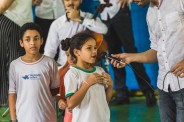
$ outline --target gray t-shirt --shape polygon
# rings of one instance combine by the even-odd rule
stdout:
[[[50,89],[58,88],[59,86],[58,71],[57,65],[54,60],[48,57],[43,55],[39,60],[33,63],[27,63],[23,61],[19,58],[15,60],[10,64],[9,77],[9,93],[15,93],[17,94],[16,107],[16,112],[17,120],[20,122],[56,122],[56,114],[54,106],[54,102],[51,93]]]

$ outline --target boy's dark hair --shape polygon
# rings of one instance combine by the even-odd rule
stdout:
[[[26,23],[20,28],[19,33],[19,39],[22,40],[25,32],[28,30],[35,30],[39,32],[37,33],[39,33],[41,38],[43,38],[42,31],[41,27],[37,24],[32,22],[28,23]]]
[[[71,38],[70,43],[70,52],[71,56],[75,58],[76,60],[77,58],[74,54],[74,49],[76,49],[80,50],[84,44],[88,41],[89,38],[91,38],[95,40],[96,40],[94,36],[89,32],[88,31],[85,31],[78,33]]]

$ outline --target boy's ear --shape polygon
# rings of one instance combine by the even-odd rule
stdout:
[[[23,40],[19,40],[19,42],[22,48],[23,46],[24,48],[23,41]]]
[[[76,49],[74,49],[74,54],[76,57],[80,56],[80,51]]]
[[[44,39],[43,41],[43,36],[41,39],[41,44],[42,46]]]

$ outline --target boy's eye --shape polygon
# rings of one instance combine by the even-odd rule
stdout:
[[[25,41],[29,42],[31,40],[29,39],[25,39]]]
[[[34,38],[35,41],[38,41],[40,39],[38,38]]]

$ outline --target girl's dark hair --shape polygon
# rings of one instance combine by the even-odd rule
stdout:
[[[35,30],[39,32],[37,33],[39,33],[41,38],[43,38],[42,31],[41,27],[37,24],[32,22],[28,23],[26,23],[20,28],[19,33],[19,39],[22,40],[25,32],[28,30]]]
[[[71,38],[66,38],[66,39],[61,41],[61,46],[62,50],[67,51],[70,47],[70,42]]]
[[[77,58],[74,53],[74,49],[80,50],[82,47],[88,40],[89,39],[91,38],[95,40],[95,38],[91,33],[87,31],[83,31],[83,32],[78,33],[71,38],[70,43],[70,52],[71,56],[75,58],[76,60]]]

